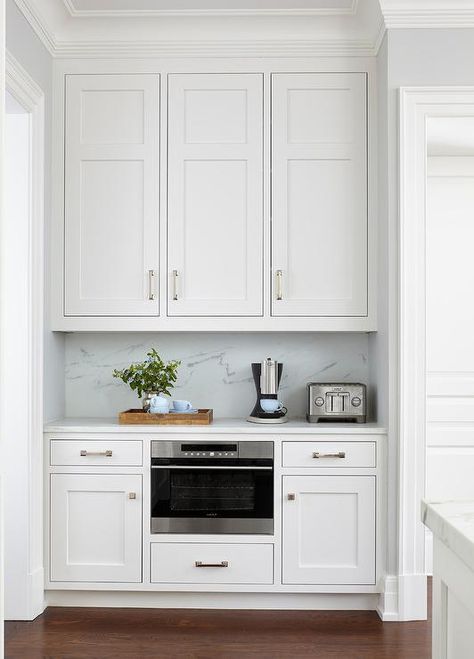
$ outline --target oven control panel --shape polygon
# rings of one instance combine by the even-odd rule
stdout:
[[[265,441],[227,442],[203,442],[175,441],[158,441],[154,440],[152,443],[152,459],[167,460],[186,460],[194,459],[205,460],[228,460],[273,459],[273,442]]]
[[[181,457],[219,458],[226,457],[233,458],[238,457],[238,448],[237,444],[214,444],[210,445],[202,444],[181,444]]]

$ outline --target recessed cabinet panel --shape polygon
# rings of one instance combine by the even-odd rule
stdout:
[[[367,256],[368,252],[367,201],[366,76],[361,73],[349,74],[276,74],[272,76],[272,261],[273,267],[272,316],[367,316],[367,289],[368,283]]]
[[[168,162],[168,272],[169,282],[168,315],[173,316],[259,316],[263,310],[263,182],[262,165],[263,79],[260,74],[244,75],[238,74],[169,75]]]
[[[159,310],[157,295],[159,240],[158,170],[159,154],[159,75],[70,75],[66,77],[65,162],[65,314],[74,316],[109,315],[126,316],[157,315]]]
[[[375,477],[371,476],[283,476],[283,584],[375,584]]]
[[[86,582],[118,582],[137,583],[142,581],[141,557],[142,535],[142,477],[138,475],[51,474],[51,581]]]

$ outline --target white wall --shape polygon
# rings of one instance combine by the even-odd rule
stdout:
[[[361,381],[366,383],[368,378],[368,339],[366,334],[276,333],[272,334],[228,333],[115,334],[68,334],[66,340],[66,416],[83,416],[114,417],[120,411],[137,405],[138,398],[126,385],[112,377],[112,369],[127,366],[133,361],[141,361],[150,347],[155,346],[165,359],[181,359],[182,363],[174,397],[189,399],[199,407],[213,407],[216,417],[246,417],[255,403],[255,390],[251,374],[250,363],[270,356],[284,363],[281,392],[281,398],[292,416],[303,416],[306,411],[305,385],[311,381]]]
[[[52,59],[26,20],[18,9],[13,0],[6,0],[6,43],[8,51],[14,56],[43,91],[45,98],[45,192],[44,196],[45,210],[45,264],[47,265],[49,257],[49,240],[51,209],[51,114],[52,80]],[[45,421],[59,417],[64,414],[64,335],[49,332],[49,292],[48,267],[45,271],[45,289],[46,293],[45,306],[44,359],[44,413]]]

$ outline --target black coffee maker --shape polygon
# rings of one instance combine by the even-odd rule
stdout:
[[[257,401],[247,421],[254,423],[272,424],[283,423],[287,421],[286,414],[288,410],[284,407],[275,411],[265,411],[262,406],[262,400],[268,399],[273,400],[278,400],[277,394],[282,374],[283,365],[272,359],[268,358],[259,363],[252,363],[252,372],[257,393]]]

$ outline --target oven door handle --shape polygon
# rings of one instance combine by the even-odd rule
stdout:
[[[202,465],[198,466],[192,465],[151,465],[151,469],[189,469],[196,470],[200,469],[231,470],[273,470],[273,466],[210,466]]]

